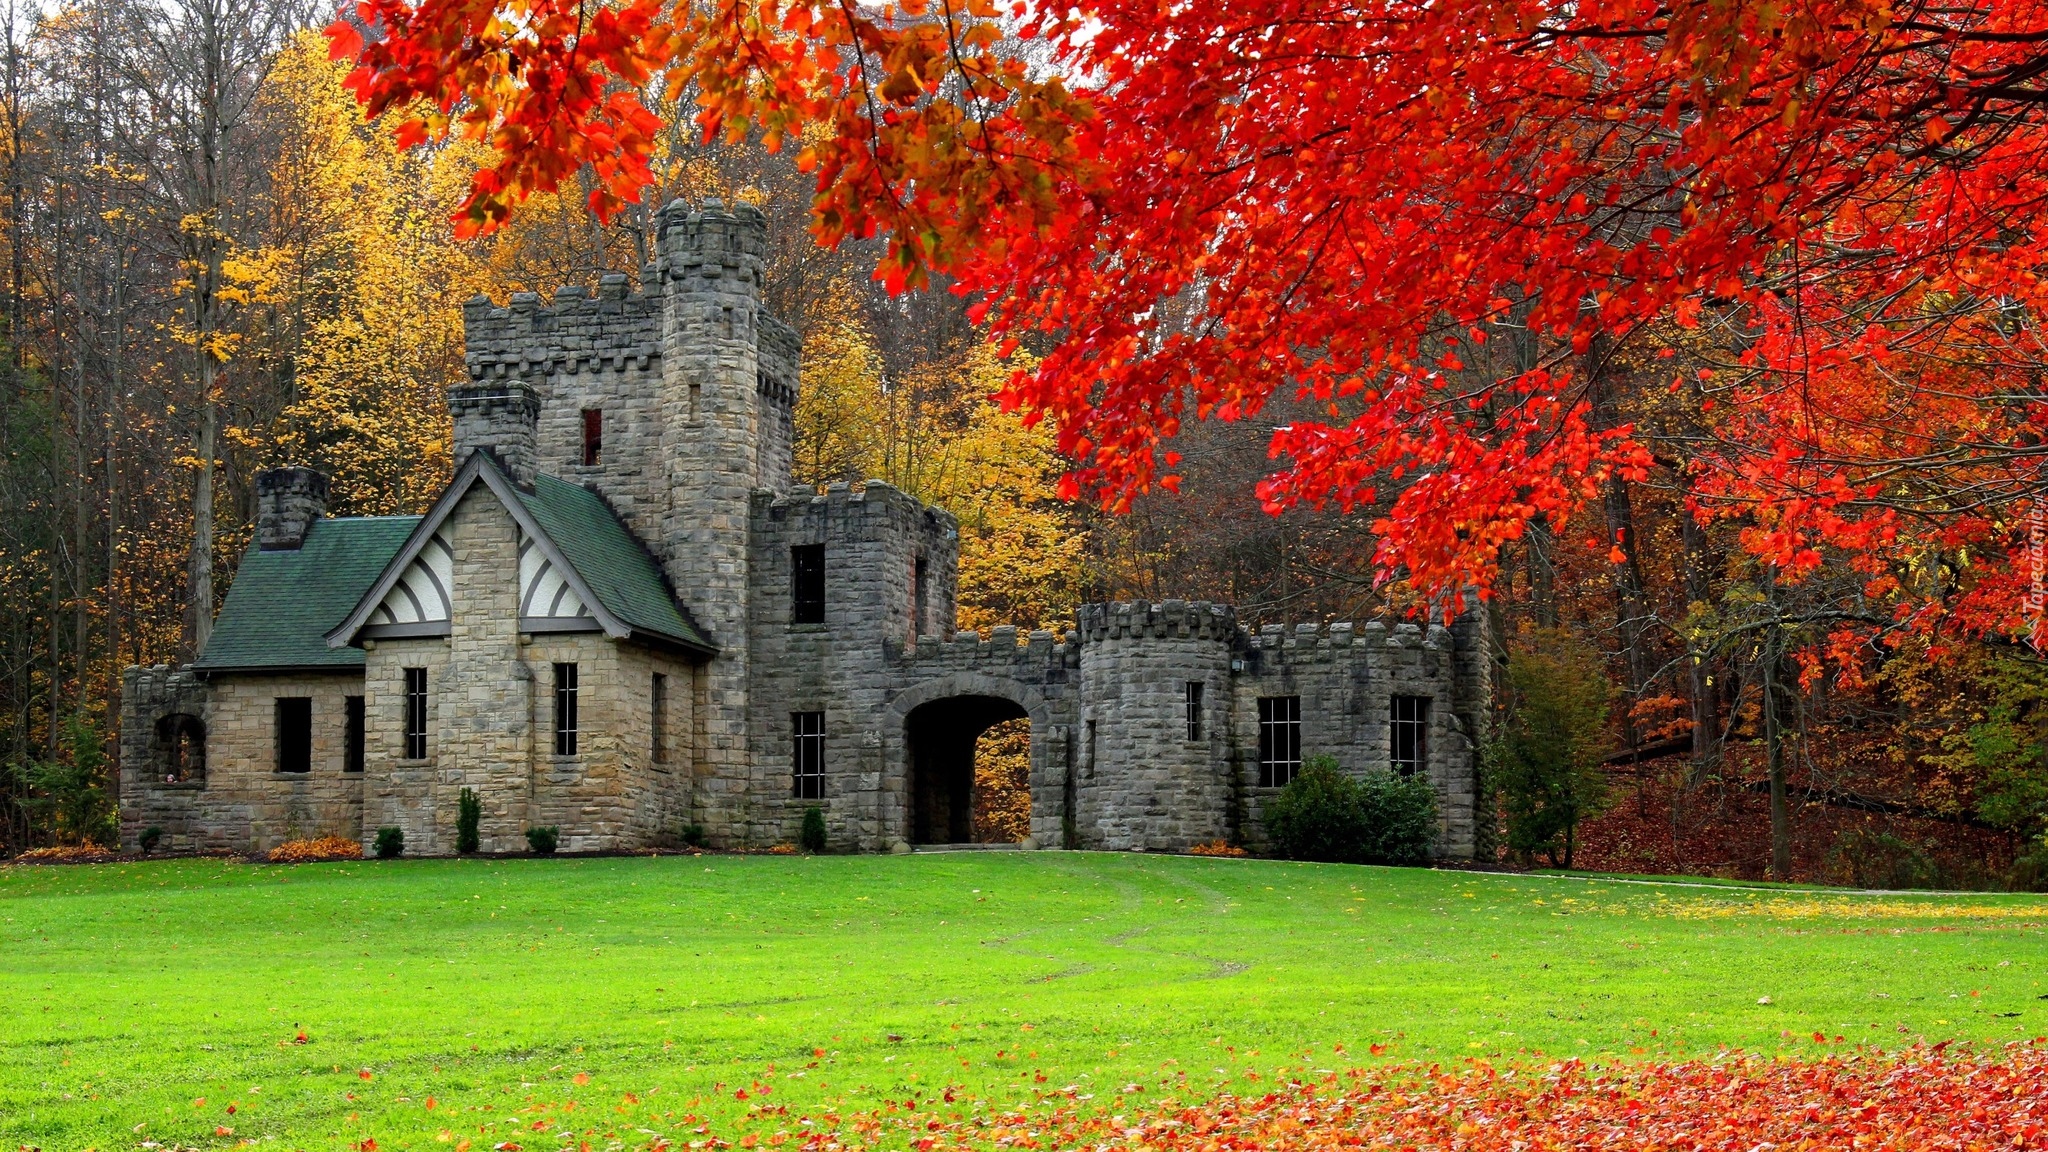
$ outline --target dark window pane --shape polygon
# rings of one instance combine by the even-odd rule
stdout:
[[[586,466],[595,466],[601,462],[603,413],[598,409],[583,409],[582,414],[582,464]]]
[[[652,676],[650,695],[651,721],[651,760],[659,764],[668,762],[668,677],[663,674],[657,673]]]
[[[1262,697],[1258,700],[1260,733],[1260,785],[1266,787],[1281,787],[1291,782],[1299,771],[1301,760],[1301,734],[1300,701],[1299,696]]]
[[[427,755],[427,670],[423,668],[405,668],[404,673],[405,691],[404,758],[411,760],[425,759]]]
[[[1426,737],[1430,702],[1428,697],[1394,696],[1391,702],[1390,731],[1390,764],[1401,776],[1410,776],[1425,769],[1427,759]]]
[[[792,622],[799,624],[821,624],[825,622],[825,593],[824,548],[822,544],[795,546],[791,548],[792,590]]]
[[[276,698],[275,705],[277,736],[277,771],[293,773],[310,772],[312,735],[311,698]]]
[[[364,696],[347,696],[345,700],[344,772],[361,773],[365,766],[365,723]]]
[[[1200,682],[1187,682],[1185,686],[1185,698],[1187,738],[1191,742],[1203,740],[1203,714],[1204,684]]]
[[[793,748],[792,779],[792,795],[798,799],[811,800],[822,799],[824,794],[824,712],[798,712],[792,714]]]
[[[554,668],[554,749],[557,756],[577,756],[578,738],[578,678],[577,665],[573,663],[555,663]]]

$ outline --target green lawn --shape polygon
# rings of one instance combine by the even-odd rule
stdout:
[[[1225,1079],[1396,1060],[1701,1054],[1724,1045],[1815,1053],[1812,1033],[1889,1046],[1948,1036],[1990,1042],[2048,1033],[2048,897],[1994,895],[1885,897],[1137,855],[965,853],[895,857],[733,857],[400,862],[278,867],[196,861],[58,868],[0,867],[0,1148],[218,1147],[253,1137],[283,1148],[340,1148],[372,1136],[380,1149],[524,1141],[524,1149],[569,1147],[553,1119],[539,1132],[509,1112],[576,1099],[591,1148],[727,1136],[747,1108],[850,1109],[953,1091],[959,1108],[1009,1108],[1071,1084],[1089,1107],[1133,1108],[1209,1094]]]

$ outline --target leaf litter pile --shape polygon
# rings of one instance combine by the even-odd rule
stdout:
[[[621,1105],[603,1098],[533,1104],[517,1121],[525,1144],[480,1125],[477,1152],[633,1146],[656,1150],[773,1148],[781,1152],[950,1152],[957,1149],[1022,1149],[1033,1152],[1315,1152],[1320,1149],[1461,1150],[1512,1152],[1608,1148],[1750,1152],[1777,1150],[2031,1149],[2048,1147],[2048,1042],[2037,1040],[1992,1050],[1921,1046],[1894,1054],[1860,1049],[1809,1061],[1731,1053],[1713,1059],[1595,1067],[1576,1060],[1533,1066],[1398,1064],[1287,1080],[1258,1095],[1222,1093],[1198,1104],[1167,1104],[1118,1110],[1074,1088],[1044,1094],[1037,1108],[996,1110],[948,1091],[932,1098],[891,1101],[880,1110],[795,1116],[784,1106],[755,1102],[733,1130],[718,1132],[694,1115],[680,1115],[628,1094]]]

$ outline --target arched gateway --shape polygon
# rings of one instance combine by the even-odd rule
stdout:
[[[885,723],[896,742],[894,753],[901,779],[907,782],[901,819],[902,839],[911,844],[962,844],[998,840],[974,821],[978,804],[976,748],[980,738],[992,728],[1009,720],[1029,721],[1029,774],[1031,841],[1042,845],[1064,819],[1065,765],[1063,742],[1065,726],[1059,723],[1056,706],[1032,685],[1007,677],[975,672],[958,672],[923,680],[895,697]]]

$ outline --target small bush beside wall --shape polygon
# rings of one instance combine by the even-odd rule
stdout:
[[[1426,776],[1403,778],[1391,772],[1374,772],[1359,780],[1342,773],[1333,757],[1321,756],[1309,758],[1296,778],[1266,804],[1263,816],[1267,832],[1277,853],[1291,859],[1343,863],[1417,864],[1427,861],[1436,833],[1435,793]]]
[[[558,828],[553,826],[530,827],[525,834],[531,850],[536,854],[543,855],[553,854],[558,847],[559,835]]]
[[[802,821],[799,840],[804,851],[811,853],[819,853],[825,851],[827,838],[824,818],[821,807],[816,806],[806,808]]]
[[[480,823],[482,811],[480,799],[472,789],[466,787],[461,790],[458,801],[457,840],[457,852],[465,855],[478,853],[480,846]]]
[[[403,852],[404,837],[402,829],[395,827],[384,827],[378,829],[373,842],[373,852],[378,859],[391,859],[399,857]]]

